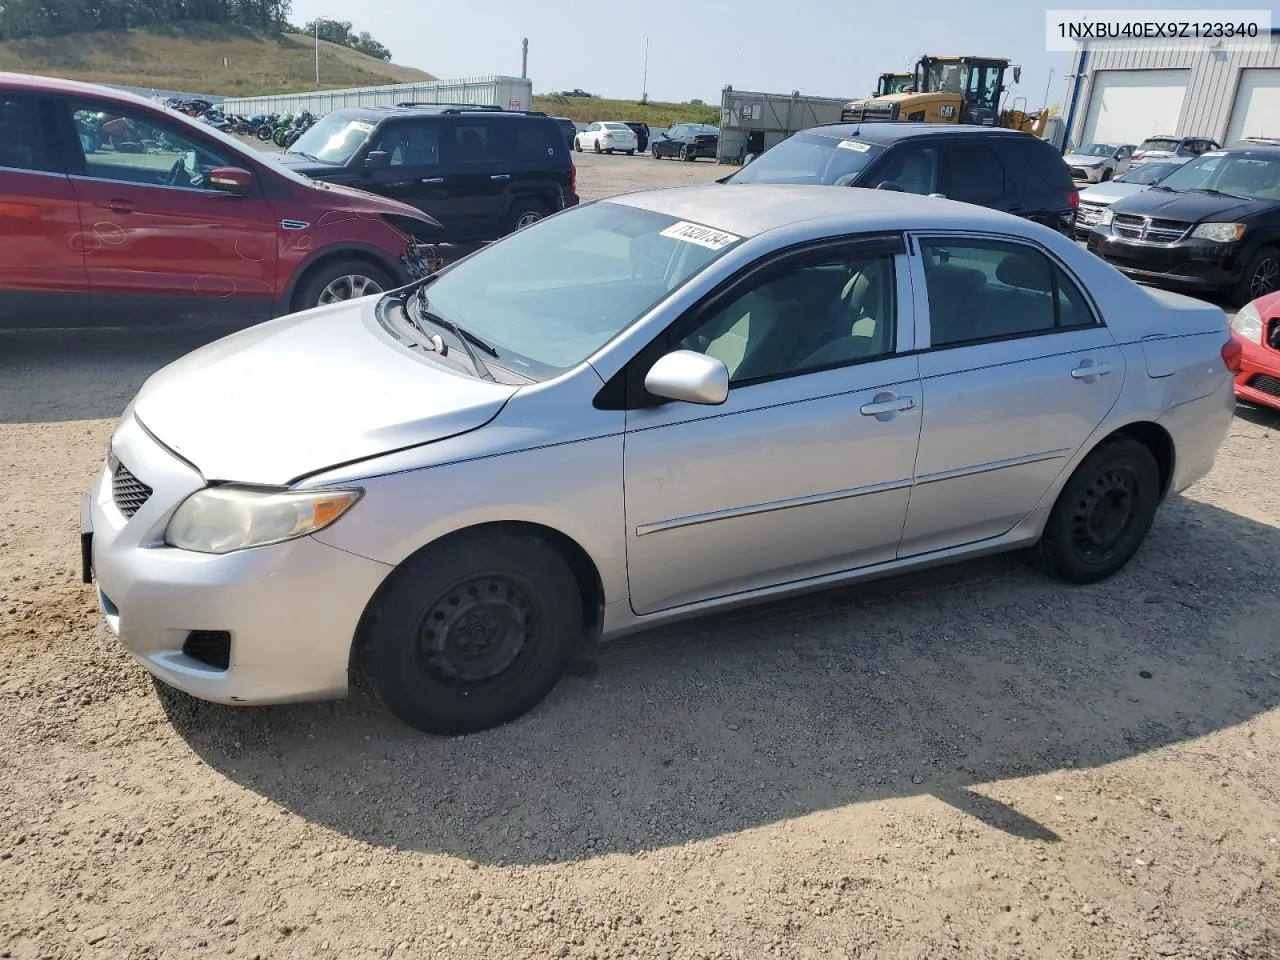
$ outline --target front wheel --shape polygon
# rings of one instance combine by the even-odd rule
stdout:
[[[1109,168],[1107,168],[1102,171],[1100,178],[1100,182],[1109,182],[1112,178],[1112,170]]]
[[[656,146],[651,149],[651,155],[654,160],[658,160],[662,158]]]
[[[1233,301],[1236,306],[1243,306],[1259,298],[1280,289],[1280,251],[1272,247],[1263,247],[1254,253],[1247,262],[1233,293]]]
[[[594,152],[597,154],[602,154],[602,149],[598,139],[594,143]]]
[[[1102,443],[1083,460],[1068,480],[1052,510],[1039,543],[1033,549],[1033,557],[1046,572],[1071,583],[1088,584],[1108,578],[1123,568],[1139,549],[1151,527],[1161,494],[1159,467],[1146,445],[1122,436]]]
[[[636,150],[632,149],[626,151],[626,155],[629,156],[634,156],[636,152]]]
[[[502,531],[473,534],[423,552],[396,572],[375,608],[361,653],[371,691],[398,719],[427,734],[456,735],[488,729],[515,720],[543,700],[560,679],[583,634],[582,601],[578,584],[562,555],[544,541],[527,534]]]
[[[383,270],[363,260],[352,258],[338,260],[316,268],[302,281],[294,298],[294,309],[299,311],[392,290],[396,285],[392,278]]]
[[[575,138],[573,145],[575,151],[579,153],[584,152],[580,141]]]

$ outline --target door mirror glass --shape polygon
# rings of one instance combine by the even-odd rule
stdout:
[[[208,186],[215,190],[238,196],[244,196],[250,191],[253,181],[253,176],[250,171],[242,168],[225,166],[215,168],[209,172]]]
[[[729,373],[724,363],[710,356],[690,350],[676,350],[661,357],[653,366],[645,377],[645,386],[649,393],[661,398],[705,405],[718,405],[727,401],[729,386]]]
[[[743,162],[743,166],[749,165],[751,163],[755,160],[756,156],[754,153],[751,153],[746,155]]]
[[[388,168],[391,162],[391,155],[389,152],[377,150],[379,151],[371,151],[366,157],[364,164],[365,169],[372,170],[380,170]]]
[[[1012,67],[1013,79],[1014,84],[1020,83],[1021,75],[1021,68],[1018,64]]]

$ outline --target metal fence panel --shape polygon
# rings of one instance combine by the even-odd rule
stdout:
[[[225,99],[221,105],[226,112],[244,115],[260,113],[296,114],[305,110],[319,116],[338,108],[352,106],[392,106],[400,102],[455,103],[483,106],[497,106],[507,109],[530,109],[532,102],[532,83],[529,79],[500,76],[487,76],[474,78],[394,84],[290,94]]]

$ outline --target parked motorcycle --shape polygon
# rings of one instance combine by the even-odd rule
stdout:
[[[290,130],[294,119],[293,115],[289,114],[283,114],[277,121],[271,137],[272,142],[279,147],[283,147],[285,138]]]
[[[308,111],[304,111],[295,118],[288,131],[281,146],[287,149],[292,146],[309,127],[314,124],[315,120],[314,116]]]

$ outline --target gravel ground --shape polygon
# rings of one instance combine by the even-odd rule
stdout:
[[[756,609],[628,639],[580,663],[544,706],[512,726],[464,739],[421,738],[358,702],[240,710],[207,705],[155,686],[100,626],[91,589],[77,583],[77,495],[91,484],[113,422],[147,373],[210,336],[140,331],[0,336],[0,924],[0,957],[760,958],[1280,958],[1280,528],[1280,417],[1243,409],[1212,475],[1162,509],[1148,544],[1125,572],[1105,584],[1075,589],[1044,579],[1013,558],[994,558],[923,576]],[[583,195],[712,178],[725,168],[633,158],[581,157]]]

